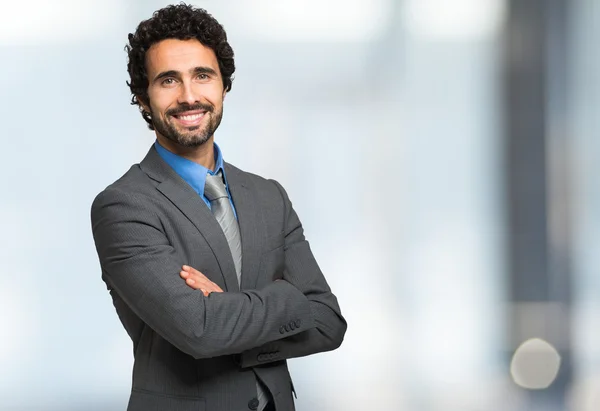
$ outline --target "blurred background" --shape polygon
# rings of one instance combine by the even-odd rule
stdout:
[[[224,120],[216,135],[226,160],[244,169],[278,180],[287,188],[317,257],[350,325],[341,349],[289,362],[298,396],[297,410],[468,411],[590,411],[600,409],[600,189],[593,176],[600,174],[600,140],[594,137],[600,127],[600,60],[595,44],[600,41],[600,4],[594,0],[206,0],[192,3],[208,10],[225,26],[236,55],[237,75],[225,103]],[[130,106],[124,47],[129,32],[167,2],[155,0],[32,0],[25,2],[2,0],[0,15],[0,111],[2,118],[0,290],[0,411],[118,411],[126,408],[131,381],[132,345],[118,319],[101,278],[89,222],[89,209],[96,194],[143,158],[154,139],[135,107]]]

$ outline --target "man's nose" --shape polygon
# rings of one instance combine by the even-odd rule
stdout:
[[[181,87],[181,91],[179,96],[178,103],[192,105],[200,101],[200,97],[198,91],[194,87],[194,85],[190,82],[183,82]]]

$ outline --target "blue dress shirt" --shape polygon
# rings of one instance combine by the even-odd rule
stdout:
[[[220,149],[216,143],[214,143],[215,169],[211,170],[199,164],[175,154],[162,147],[157,140],[154,145],[158,153],[165,162],[174,169],[174,171],[182,177],[200,196],[210,210],[212,204],[204,194],[204,190],[207,174],[215,175],[221,171],[229,198],[231,204],[235,215],[237,219],[236,211],[231,196],[225,173],[224,164],[222,154]]]

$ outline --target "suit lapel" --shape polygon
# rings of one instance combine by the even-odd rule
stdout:
[[[227,241],[220,226],[206,205],[197,193],[167,164],[163,160],[153,146],[139,166],[150,177],[159,183],[156,188],[179,209],[193,224],[204,238],[213,252],[220,266],[224,282],[218,285],[228,291],[240,291],[235,271],[235,267]],[[200,270],[202,267],[194,267]]]
[[[259,250],[258,246],[260,241],[259,224],[261,220],[260,210],[258,208],[254,190],[252,190],[252,184],[243,172],[227,163],[225,163],[225,171],[229,188],[237,214],[242,246],[242,264],[241,289],[255,289],[258,275],[258,267],[260,260]]]

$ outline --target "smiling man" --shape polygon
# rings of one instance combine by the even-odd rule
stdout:
[[[132,103],[138,106],[150,129],[155,131],[156,139],[145,158],[97,196],[91,209],[92,229],[104,279],[119,317],[133,343],[135,361],[128,411],[189,411],[294,410],[293,386],[285,360],[339,348],[347,327],[337,302],[311,252],[298,216],[280,183],[245,172],[225,162],[213,136],[222,119],[224,98],[231,88],[235,59],[222,26],[205,11],[183,4],[159,9],[150,19],[140,23],[127,46]]]

